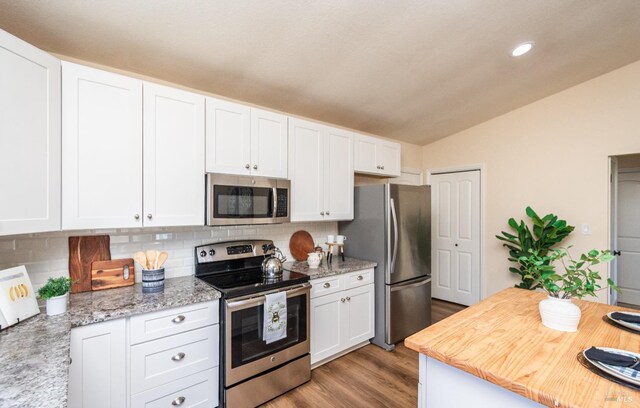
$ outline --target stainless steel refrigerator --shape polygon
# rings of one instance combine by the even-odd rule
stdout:
[[[431,204],[430,187],[386,184],[355,187],[354,204],[354,221],[339,222],[339,233],[348,237],[345,246],[345,255],[377,262],[375,273],[375,336],[372,343],[391,351],[395,344],[406,337],[431,325]]]

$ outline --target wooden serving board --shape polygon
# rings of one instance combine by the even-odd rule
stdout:
[[[314,251],[315,247],[314,243],[313,238],[307,231],[301,230],[296,232],[291,236],[289,246],[290,252],[293,257],[298,261],[303,261],[307,260],[308,254]]]
[[[92,290],[101,290],[133,285],[135,281],[134,261],[131,257],[126,259],[121,259],[105,261],[93,261],[91,268],[91,282]],[[128,268],[128,274],[127,279],[125,279],[125,267]]]
[[[98,235],[96,236],[73,236],[69,237],[69,273],[72,281],[71,292],[74,293],[83,292],[92,290],[92,283],[91,266],[94,261],[111,260],[110,247],[110,239],[108,235]]]

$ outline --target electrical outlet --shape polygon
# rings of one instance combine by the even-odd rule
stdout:
[[[581,227],[581,231],[583,235],[591,235],[591,228],[589,224],[583,223]]]

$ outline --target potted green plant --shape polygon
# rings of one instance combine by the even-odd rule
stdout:
[[[543,325],[556,330],[571,332],[576,332],[581,316],[581,312],[578,306],[572,302],[573,297],[580,299],[586,296],[596,296],[596,291],[603,289],[599,283],[602,278],[598,272],[592,269],[595,265],[609,262],[614,259],[609,250],[598,250],[594,249],[580,256],[577,260],[572,257],[568,251],[570,247],[566,249],[554,249],[547,255],[541,255],[538,251],[530,250],[529,256],[522,256],[518,258],[518,262],[525,273],[523,277],[530,280],[537,287],[547,292],[548,298],[541,301],[539,305],[539,310]],[[565,273],[557,273],[555,264],[559,260]],[[608,285],[615,290],[620,291],[611,279],[607,279]]]
[[[67,305],[69,297],[69,293],[71,286],[71,279],[66,277],[59,277],[57,278],[49,278],[46,284],[38,290],[38,297],[42,299],[46,300],[47,315],[51,316],[61,314],[67,312]]]

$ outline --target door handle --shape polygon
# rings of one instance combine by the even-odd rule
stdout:
[[[174,323],[180,323],[185,320],[185,316],[183,315],[179,315],[172,319],[173,324]]]
[[[171,357],[171,361],[172,360],[177,362],[183,360],[186,356],[186,354],[181,352]]]
[[[172,401],[172,405],[175,406],[179,406],[183,404],[186,398],[182,396],[180,396]]]
[[[391,211],[394,227],[394,244],[391,262],[390,274],[394,273],[396,257],[397,253],[398,241],[398,225],[394,199],[391,197],[390,202]]]
[[[611,253],[615,256],[619,256],[621,255],[621,251],[617,250],[615,250]]]

